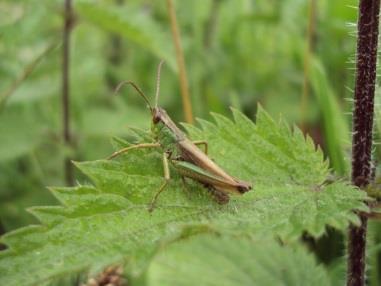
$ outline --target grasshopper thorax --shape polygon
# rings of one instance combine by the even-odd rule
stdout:
[[[172,120],[164,109],[159,107],[153,107],[152,110],[152,130],[155,137],[161,144],[165,146],[169,144],[169,145],[177,143],[182,140],[186,138],[184,133],[180,130]]]

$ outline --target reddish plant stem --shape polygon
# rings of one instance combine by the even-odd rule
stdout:
[[[362,188],[369,184],[371,177],[371,158],[374,97],[376,74],[378,35],[380,0],[360,0],[359,6],[358,27],[357,53],[356,66],[356,76],[354,102],[352,150],[352,183],[358,187]],[[358,227],[351,225],[349,229],[348,246],[348,256],[347,285],[354,286],[365,284],[365,254],[366,244],[367,218],[359,213],[359,215],[362,224]]]
[[[64,22],[63,37],[62,79],[62,105],[63,139],[66,146],[70,147],[71,143],[70,120],[70,107],[69,84],[69,79],[70,49],[70,34],[73,21],[72,5],[71,0],[65,0]],[[65,180],[67,185],[73,185],[74,183],[73,171],[71,161],[69,157],[65,156],[64,162]]]

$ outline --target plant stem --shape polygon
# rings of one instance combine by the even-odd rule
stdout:
[[[29,76],[35,69],[42,60],[54,49],[59,45],[55,42],[49,45],[48,45],[46,49],[41,52],[32,62],[27,65],[19,76],[14,80],[10,86],[4,93],[0,95],[0,111],[5,107],[6,103],[9,98],[17,89]]]
[[[63,137],[65,146],[70,147],[71,143],[70,120],[70,108],[69,85],[69,74],[70,52],[70,34],[73,21],[72,5],[71,0],[65,0],[64,24],[63,35],[63,40],[62,81],[62,107]],[[71,161],[69,157],[65,155],[64,164],[65,180],[67,185],[73,185],[74,183],[73,173]]]
[[[6,233],[5,229],[2,223],[1,218],[0,221],[0,236],[1,236]],[[0,251],[1,251],[7,248],[6,245],[0,242]]]
[[[167,6],[169,14],[171,25],[172,35],[175,47],[176,52],[176,56],[179,72],[180,85],[181,93],[182,97],[183,109],[185,116],[185,121],[188,123],[193,123],[192,107],[190,98],[188,82],[186,73],[184,56],[181,44],[178,28],[175,10],[173,0],[167,0]]]
[[[205,50],[208,50],[211,46],[217,25],[218,16],[219,10],[221,4],[221,0],[212,0],[209,16],[206,21],[204,27],[203,39],[203,43]]]
[[[210,55],[208,54],[212,52],[213,41],[215,40],[215,32],[218,26],[218,18],[222,1],[220,0],[212,0],[212,1],[208,17],[204,24],[203,39],[203,53],[205,57],[205,61]],[[202,99],[205,103],[200,106],[203,114],[206,115],[210,112],[211,101],[210,98],[210,86],[211,78],[210,73],[206,72],[203,77],[200,84],[201,88],[200,88]]]
[[[123,59],[123,43],[122,38],[119,34],[115,33],[111,33],[108,42],[109,44],[107,58],[109,66],[107,70],[105,75],[106,83],[112,93],[119,82],[121,80],[117,78],[116,73],[117,68],[122,65]],[[122,7],[124,3],[124,0],[114,0],[117,7]]]
[[[360,0],[359,6],[358,27],[357,53],[356,66],[356,76],[354,102],[352,150],[352,183],[360,188],[368,185],[371,179],[371,158],[374,97],[376,74],[378,35],[380,0]],[[349,227],[348,252],[347,285],[364,285],[365,281],[365,254],[366,244],[367,218],[359,213],[361,225],[358,227],[352,225]]]
[[[305,130],[306,120],[306,115],[308,111],[309,84],[310,78],[309,80],[310,74],[310,66],[311,58],[314,48],[314,42],[316,18],[316,0],[310,0],[308,6],[308,24],[306,46],[304,56],[304,69],[303,76],[304,74],[303,82],[303,86],[301,104],[301,126],[302,130]]]

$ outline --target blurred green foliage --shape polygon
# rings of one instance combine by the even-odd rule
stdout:
[[[149,127],[150,116],[140,98],[130,88],[124,88],[118,97],[112,96],[117,83],[126,79],[135,81],[152,99],[155,88],[156,67],[161,58],[167,62],[162,72],[160,102],[176,121],[183,121],[176,64],[165,1],[131,0],[74,0],[75,24],[71,36],[70,88],[71,130],[74,140],[72,148],[65,147],[62,140],[61,89],[61,39],[63,19],[63,0],[3,0],[0,4],[0,101],[4,105],[0,110],[0,227],[7,231],[32,222],[33,218],[24,211],[27,206],[56,203],[45,186],[64,186],[64,159],[66,155],[78,161],[102,158],[113,152],[109,140],[110,136],[124,136],[126,125],[143,128]],[[304,69],[308,17],[306,0],[202,0],[182,1],[175,1],[189,80],[194,113],[196,117],[208,118],[210,110],[230,116],[229,106],[234,106],[253,119],[258,101],[274,118],[281,114],[288,122],[300,125],[321,145],[333,168],[341,175],[349,176],[350,120],[351,103],[344,99],[352,98],[354,72],[355,28],[357,13],[355,0],[332,1],[328,0],[317,1],[310,73],[305,76]],[[10,95],[5,98],[7,92],[32,62],[42,55],[42,59],[26,79],[21,81]],[[309,77],[310,87],[306,110],[301,111],[303,76]],[[53,45],[57,47],[45,54],[46,49]],[[371,230],[379,234],[380,230],[376,227]],[[76,178],[81,181],[81,174],[76,174]],[[380,151],[374,156],[380,160]]]

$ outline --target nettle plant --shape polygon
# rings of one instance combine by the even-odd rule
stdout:
[[[371,212],[369,202],[374,200],[358,188],[369,184],[370,159],[377,36],[378,8],[365,6],[369,1],[363,1],[359,23],[369,23],[369,19],[376,19],[374,26],[365,25],[364,33],[372,38],[359,37],[359,46],[355,103],[352,183],[334,176],[321,150],[296,127],[291,128],[282,120],[274,121],[259,105],[255,123],[237,110],[232,110],[233,120],[213,113],[214,122],[198,120],[198,126],[183,124],[190,139],[208,141],[210,158],[234,177],[249,182],[254,188],[241,196],[231,196],[229,203],[222,205],[215,201],[212,194],[201,184],[193,180],[188,180],[185,187],[179,172],[170,164],[171,180],[152,206],[152,199],[163,182],[162,154],[156,149],[133,149],[113,160],[74,163],[90,180],[72,187],[50,188],[51,192],[61,202],[61,206],[33,207],[29,211],[41,221],[39,225],[28,226],[4,235],[1,240],[7,247],[0,255],[0,285],[77,285],[83,283],[91,285],[195,285],[334,285],[338,283],[308,250],[300,238],[306,233],[314,239],[325,235],[328,226],[344,233],[350,225],[348,285],[360,285],[364,283],[364,255],[367,214]],[[116,150],[142,143],[155,142],[152,133],[131,128],[126,135],[127,141],[118,138],[114,140]]]
[[[29,210],[41,221],[41,225],[25,227],[5,235],[2,240],[9,248],[1,253],[0,262],[1,283],[5,285],[34,285],[49,282],[72,274],[86,272],[93,275],[112,265],[124,265],[124,275],[132,279],[144,274],[147,285],[184,285],[198,280],[202,286],[225,282],[231,285],[257,285],[284,284],[293,285],[302,281],[306,284],[327,285],[328,274],[298,241],[302,234],[306,232],[316,238],[323,235],[327,225],[343,231],[352,223],[359,226],[360,220],[353,210],[368,211],[366,203],[367,195],[343,180],[332,181],[327,162],[321,150],[297,128],[292,131],[283,120],[275,121],[259,106],[255,124],[237,110],[233,110],[234,121],[214,113],[215,123],[199,120],[199,127],[184,125],[189,137],[195,140],[206,140],[209,144],[210,157],[234,176],[253,183],[253,189],[242,196],[231,197],[229,204],[221,205],[214,201],[206,189],[196,182],[188,181],[186,191],[179,174],[174,170],[167,189],[160,195],[153,211],[149,212],[149,203],[163,181],[162,154],[154,149],[134,149],[117,159],[77,163],[77,167],[93,182],[68,188],[50,188],[63,206],[33,208]],[[150,133],[130,128],[129,135],[131,142],[115,139],[116,150],[142,142],[154,142]]]

